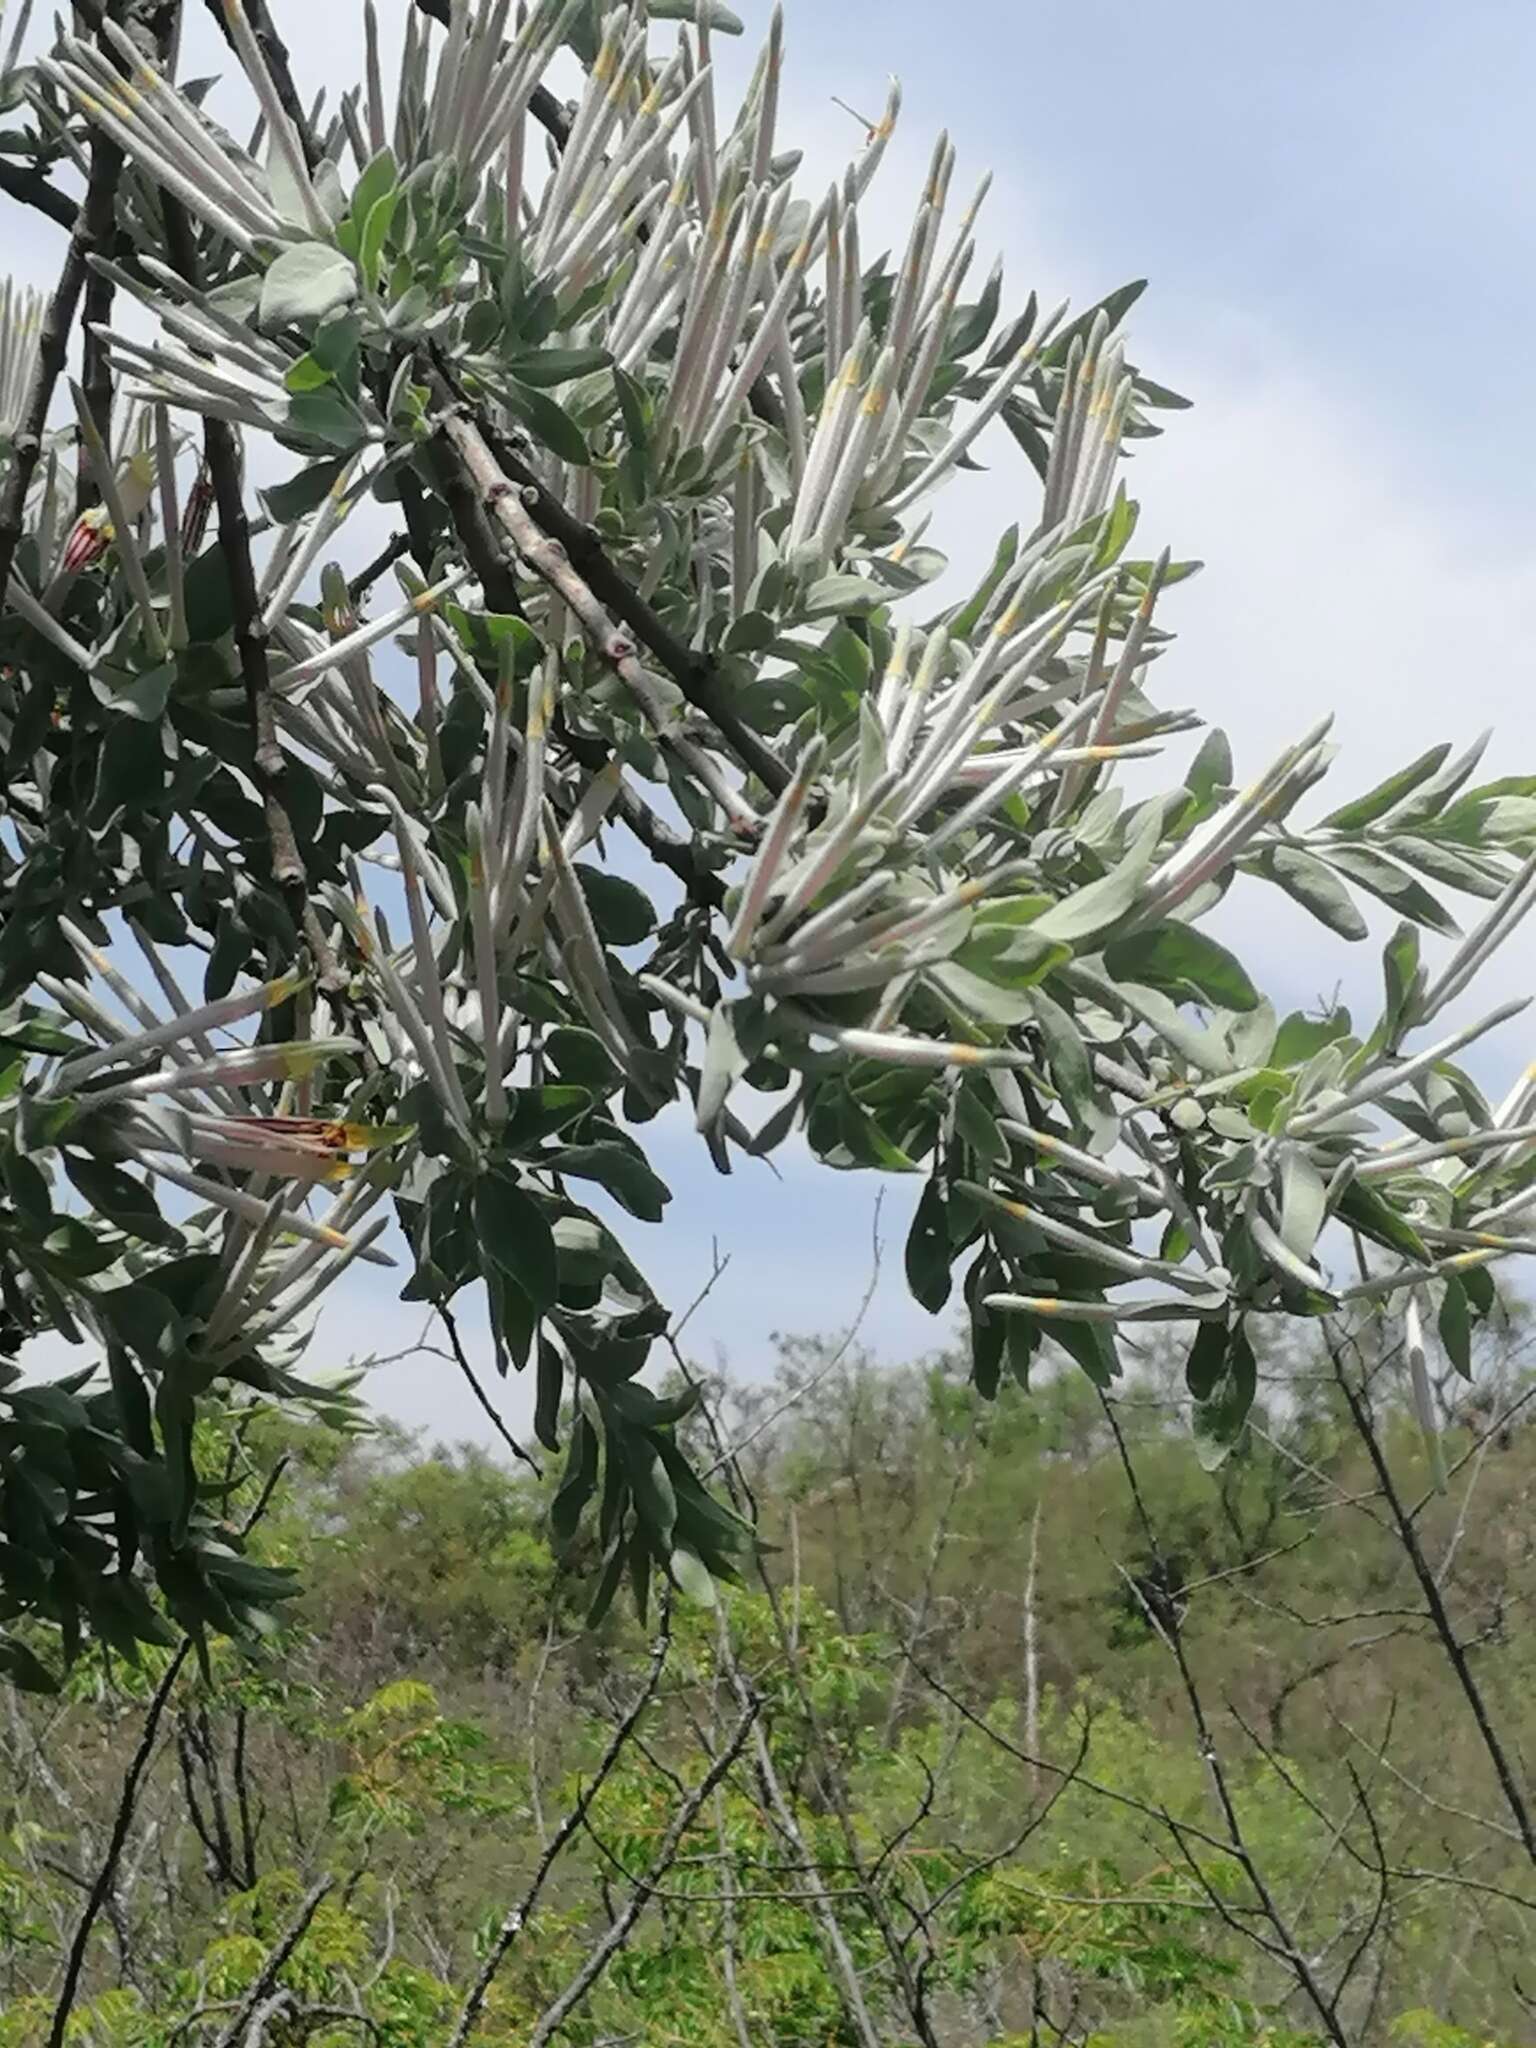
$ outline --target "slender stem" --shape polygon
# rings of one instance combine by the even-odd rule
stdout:
[[[47,2048],[62,2048],[77,1995],[90,1936],[112,1890],[135,1810],[139,1787],[154,1752],[164,1711],[192,1646],[189,1637],[177,1648],[151,1699],[139,1743],[125,1775],[109,1841],[70,1946],[63,1979],[47,2039]]]
[[[1411,1515],[1406,1511],[1364,1400],[1346,1373],[1339,1350],[1329,1343],[1336,1376],[1361,1442],[1366,1450],[1401,1543],[1421,1589],[1432,1625],[1465,1697],[1528,1856],[1536,1865],[1536,1830],[1527,1801],[1496,1729],[1463,1647],[1450,1620],[1435,1572],[1426,1557]]]
[[[757,1722],[760,1705],[755,1698],[748,1702],[724,1745],[705,1774],[676,1811],[645,1876],[637,1879],[626,1903],[561,1995],[546,2009],[528,2037],[527,2048],[544,2048],[582,2003],[618,1953],[623,1949],[656,1888],[656,1882],[675,1860],[684,1837],[743,1749]]]
[[[546,1846],[521,1901],[505,1917],[475,1981],[464,2002],[447,2048],[463,2048],[474,2031],[492,1984],[514,1942],[530,1920],[547,1879],[566,1846],[584,1824],[593,1803],[635,1735],[640,1722],[655,1695],[670,1648],[670,1631],[665,1618],[643,1683],[633,1703],[618,1724],[589,1783],[583,1787]]]
[[[218,2038],[215,2048],[236,2048],[246,2027],[272,1993],[282,1971],[303,1939],[321,1905],[334,1887],[334,1879],[327,1877],[316,1883],[304,1899],[283,1935],[268,1954],[256,1978],[240,2002],[230,2022]],[[258,2028],[250,2038],[261,2040],[264,2031]]]

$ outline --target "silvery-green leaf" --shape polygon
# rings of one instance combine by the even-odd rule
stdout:
[[[652,19],[702,23],[709,29],[732,35],[743,33],[743,22],[720,0],[651,0],[649,12]]]
[[[1280,1235],[1287,1247],[1300,1260],[1309,1262],[1327,1212],[1326,1182],[1306,1149],[1298,1144],[1285,1147],[1281,1168],[1281,1204]]]
[[[1053,906],[1034,923],[1034,931],[1041,939],[1076,945],[1110,929],[1128,914],[1138,898],[1152,861],[1153,842],[1142,839],[1114,869],[1097,881]]]
[[[690,1550],[680,1547],[672,1551],[670,1559],[671,1576],[681,1592],[694,1604],[713,1610],[719,1603],[713,1578],[699,1557]]]
[[[1450,754],[1450,744],[1446,743],[1430,750],[1409,766],[1391,776],[1361,797],[1335,811],[1322,821],[1326,828],[1341,831],[1357,831],[1388,813],[1401,801],[1437,772]]]
[[[861,577],[847,574],[835,574],[821,579],[810,587],[802,607],[802,615],[808,620],[844,615],[866,609],[880,602],[882,594],[878,586]]]
[[[266,273],[260,293],[259,316],[262,326],[277,327],[294,322],[312,322],[357,297],[358,282],[353,263],[338,250],[324,243],[309,242],[284,251]]]
[[[1368,927],[1345,887],[1323,862],[1299,847],[1281,846],[1270,849],[1253,865],[1333,931],[1352,942],[1367,937]]]
[[[1460,936],[1460,926],[1427,890],[1403,869],[1372,850],[1362,846],[1330,848],[1329,857],[1333,865],[1350,879],[1415,922],[1447,936]]]
[[[1268,1065],[1276,1044],[1279,1027],[1273,1006],[1266,998],[1246,1012],[1237,1014],[1226,1027],[1226,1038],[1238,1067],[1262,1068]]]
[[[927,970],[926,978],[940,990],[958,1020],[974,1019],[989,1024],[1012,1026],[1028,1020],[1034,1013],[1030,995],[1001,987],[951,961]]]
[[[1202,1071],[1213,1076],[1223,1076],[1232,1071],[1232,1058],[1229,1048],[1215,1030],[1194,1023],[1182,1015],[1175,1004],[1159,990],[1131,982],[1117,983],[1119,997],[1171,1047]]]
[[[710,1019],[697,1105],[697,1122],[700,1129],[707,1129],[715,1123],[736,1083],[746,1071],[749,1063],[739,1044],[729,1004],[721,1002],[715,1009]]]

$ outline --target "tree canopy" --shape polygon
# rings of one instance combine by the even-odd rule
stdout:
[[[594,1614],[630,1579],[643,1609],[654,1572],[706,1601],[753,1541],[674,1434],[693,1397],[652,1392],[639,1377],[671,1321],[611,1216],[661,1223],[668,1199],[644,1136],[681,1103],[721,1172],[803,1142],[828,1169],[926,1174],[906,1269],[928,1310],[964,1303],[977,1386],[1027,1378],[1046,1337],[1107,1386],[1123,1330],[1183,1325],[1199,1428],[1218,1457],[1240,1433],[1255,1389],[1255,1326],[1404,1309],[1421,1380],[1429,1325],[1464,1370],[1500,1264],[1536,1245],[1536,1070],[1491,1100],[1461,1058],[1519,1006],[1455,1022],[1448,1013],[1536,901],[1536,777],[1478,780],[1484,743],[1445,745],[1319,815],[1314,793],[1334,756],[1324,724],[1242,782],[1225,736],[1154,700],[1162,593],[1195,566],[1146,544],[1122,459],[1180,400],[1137,367],[1124,330],[1139,284],[1079,313],[1013,300],[977,260],[985,189],[957,205],[955,143],[941,136],[904,245],[874,256],[860,218],[898,115],[897,93],[833,189],[807,192],[780,116],[784,36],[778,15],[740,104],[717,95],[713,56],[740,24],[715,0],[542,0],[411,7],[392,96],[371,5],[365,80],[306,112],[264,0],[220,0],[239,98],[175,80],[175,0],[90,1],[47,56],[7,62],[7,186],[68,233],[58,288],[1,304],[0,1339],[10,1355],[44,1331],[87,1348],[80,1373],[52,1381],[0,1367],[0,1623],[0,1667],[26,1684],[54,1681],[36,1646],[249,1633],[293,1582],[247,1555],[228,1485],[194,1467],[196,1420],[211,1389],[337,1411],[343,1396],[300,1371],[314,1312],[353,1263],[404,1260],[403,1297],[441,1310],[483,1288],[499,1367],[537,1376],[537,1438],[565,1461],[551,1516],[558,1545],[597,1553]],[[1241,880],[1283,889],[1344,941],[1367,936],[1362,897],[1390,909],[1379,1015],[1280,1016],[1206,922]],[[1014,465],[1021,511],[970,592],[953,597],[934,516],[987,437]],[[1169,757],[1157,794],[1127,790],[1121,763]],[[1441,893],[1475,899],[1464,934]]]

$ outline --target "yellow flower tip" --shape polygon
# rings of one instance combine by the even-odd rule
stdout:
[[[1010,637],[1017,631],[1022,618],[1019,606],[1011,606],[1000,619],[994,629],[994,638],[1003,639]]]
[[[883,385],[871,391],[864,400],[862,409],[865,416],[877,418],[885,411],[889,395]]]
[[[265,1007],[270,1010],[281,1005],[305,986],[305,977],[296,973],[270,980],[266,986],[266,996]]]
[[[412,600],[414,611],[418,614],[434,611],[438,601],[436,596],[430,591],[423,591]]]
[[[982,1053],[976,1048],[956,1043],[947,1047],[946,1052],[955,1064],[968,1067],[980,1064],[982,1060]]]
[[[1043,1316],[1054,1316],[1059,1313],[1060,1303],[1051,1298],[1029,1298],[1027,1303],[1029,1312]]]
[[[351,1241],[341,1232],[330,1226],[320,1226],[322,1241],[332,1248],[343,1250],[351,1250]]]

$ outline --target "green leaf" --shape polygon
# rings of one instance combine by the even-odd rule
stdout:
[[[1366,938],[1369,928],[1341,882],[1323,862],[1299,847],[1282,846],[1270,849],[1254,863],[1256,870],[1269,878],[1331,930],[1352,943]]]
[[[642,944],[652,936],[657,926],[657,913],[649,897],[637,885],[620,875],[583,863],[577,863],[575,871],[599,935],[608,946],[624,947]]]
[[[358,264],[365,287],[369,292],[377,290],[385,246],[396,214],[401,194],[397,190],[384,193],[369,210],[359,239]]]
[[[1423,991],[1424,979],[1420,964],[1420,943],[1418,929],[1412,923],[1403,922],[1384,948],[1383,965],[1386,1001],[1383,1022],[1386,1047],[1394,1050],[1404,1033],[1415,1023],[1416,1007]]]
[[[552,1231],[540,1205],[507,1174],[493,1171],[482,1174],[474,1185],[474,1208],[476,1231],[483,1252],[541,1313],[554,1307],[558,1297],[558,1260]]]
[[[1398,865],[1363,847],[1330,849],[1329,858],[1333,866],[1352,880],[1414,922],[1446,936],[1459,936],[1460,928],[1456,921],[1423,886]]]
[[[907,1240],[905,1258],[907,1276],[912,1296],[931,1314],[938,1315],[948,1303],[952,1289],[951,1259],[952,1255],[947,1206],[939,1180],[930,1178],[920,1199]]]
[[[1450,742],[1429,750],[1415,762],[1391,776],[1361,797],[1343,806],[1322,821],[1324,828],[1342,831],[1354,831],[1367,826],[1390,811],[1403,799],[1436,774],[1451,752]]]
[[[1050,1317],[1046,1324],[1046,1334],[1073,1358],[1095,1386],[1107,1390],[1119,1376],[1120,1366],[1113,1326],[1108,1324],[1078,1322],[1062,1317]]]
[[[616,1142],[602,1142],[563,1150],[551,1157],[549,1164],[561,1174],[598,1181],[627,1211],[644,1221],[660,1222],[672,1194],[639,1154]]]
[[[524,384],[539,389],[552,388],[607,368],[612,360],[609,352],[599,347],[580,347],[541,350],[516,357],[510,365],[511,374]]]
[[[1423,1240],[1407,1221],[1374,1189],[1357,1179],[1348,1187],[1338,1203],[1336,1212],[1340,1219],[1379,1245],[1426,1265],[1431,1263],[1430,1253]]]
[[[1111,943],[1104,955],[1105,966],[1112,978],[1145,984],[1187,1001],[1192,998],[1220,1008],[1242,1012],[1254,1010],[1260,997],[1239,961],[1225,948],[1191,926],[1170,921]]]
[[[283,430],[290,437],[349,452],[358,447],[366,437],[366,429],[358,415],[332,385],[321,390],[298,393],[290,398]]]
[[[574,1424],[564,1474],[550,1511],[551,1529],[556,1545],[565,1548],[573,1539],[585,1508],[594,1493],[598,1474],[599,1444],[597,1432],[584,1410],[579,1410]]]
[[[309,241],[286,249],[279,255],[263,279],[258,311],[260,325],[270,329],[296,322],[312,322],[353,300],[359,291],[356,267],[334,246]]]
[[[701,1559],[691,1550],[680,1547],[671,1552],[669,1569],[674,1582],[687,1599],[699,1606],[710,1609],[717,1607],[718,1601],[714,1580]]]
[[[1257,1390],[1257,1365],[1251,1343],[1240,1320],[1230,1333],[1226,1350],[1225,1371],[1211,1398],[1197,1406],[1195,1417],[1197,1445],[1202,1464],[1211,1470],[1223,1463],[1243,1435]]]
[[[651,0],[649,12],[652,19],[702,23],[709,29],[732,35],[743,34],[743,25],[739,17],[719,0]]]
[[[1076,946],[1108,930],[1128,913],[1137,900],[1156,851],[1156,830],[1140,831],[1127,856],[1099,880],[1053,905],[1034,921],[1033,930],[1037,938]]]
[[[1340,1007],[1324,1018],[1314,1019],[1300,1012],[1291,1013],[1282,1023],[1270,1056],[1270,1062],[1275,1068],[1288,1069],[1307,1064],[1326,1046],[1348,1037],[1353,1029],[1350,1011]]]
[[[512,382],[507,387],[507,402],[523,420],[536,440],[550,453],[579,467],[587,467],[591,461],[590,449],[578,425],[565,410],[545,393],[532,387]]]
[[[270,517],[280,524],[296,521],[319,508],[345,467],[345,456],[330,456],[306,466],[284,483],[263,489],[258,493]]]
[[[1453,1276],[1447,1282],[1438,1320],[1440,1340],[1455,1370],[1466,1380],[1472,1379],[1472,1332],[1471,1309],[1467,1289],[1461,1278]]]
[[[1326,1215],[1327,1190],[1324,1178],[1308,1152],[1299,1143],[1285,1147],[1281,1168],[1281,1204],[1280,1235],[1287,1248],[1303,1261],[1310,1261]]]
[[[66,1152],[63,1161],[66,1174],[88,1205],[128,1234],[151,1244],[172,1245],[181,1243],[179,1234],[162,1216],[150,1187],[118,1167],[101,1160],[76,1157]]]
[[[1209,1401],[1225,1375],[1230,1333],[1226,1324],[1218,1321],[1204,1321],[1200,1326],[1186,1362],[1186,1383],[1192,1396],[1199,1402]]]
[[[42,1695],[54,1695],[60,1691],[60,1682],[27,1645],[10,1636],[0,1635],[0,1673],[21,1691]]]
[[[595,1099],[587,1087],[567,1085],[547,1085],[514,1091],[509,1119],[500,1136],[501,1147],[509,1155],[516,1156],[532,1152],[541,1143],[574,1122],[593,1108]]]
[[[677,1500],[672,1481],[658,1447],[645,1435],[626,1431],[623,1441],[624,1453],[636,1510],[658,1550],[665,1554],[670,1548],[677,1517]]]
[[[350,203],[350,214],[353,222],[360,225],[367,221],[376,203],[383,197],[397,188],[399,179],[398,167],[392,151],[386,147],[378,152],[368,163],[353,190]]]
[[[881,602],[883,593],[876,584],[853,574],[836,574],[821,579],[810,587],[800,608],[802,617],[808,621],[862,612]]]

